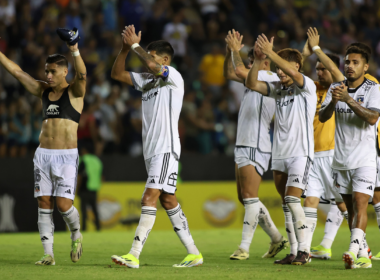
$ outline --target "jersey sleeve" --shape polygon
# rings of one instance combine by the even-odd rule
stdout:
[[[152,80],[152,75],[148,73],[140,73],[130,72],[131,78],[135,89],[139,91],[143,91],[144,86],[150,81]]]
[[[163,81],[170,87],[173,88],[183,88],[184,86],[184,81],[180,73],[174,68],[170,66],[163,66],[167,68],[167,74],[166,76],[162,76]]]
[[[366,104],[366,108],[371,109],[369,110],[375,111],[380,113],[380,87],[378,84],[374,86],[370,93],[369,98],[367,98]]]
[[[265,81],[265,82],[267,85],[267,96],[275,99],[278,92],[280,96],[281,94],[281,83],[278,81]]]
[[[299,87],[301,90],[301,94],[304,96],[316,96],[316,86],[313,80],[312,80],[304,75],[303,76],[304,82],[303,87]]]

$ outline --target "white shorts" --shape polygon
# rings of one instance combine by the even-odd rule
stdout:
[[[271,155],[271,153],[265,153],[261,152],[256,148],[244,146],[236,146],[235,149],[234,153],[235,157],[235,163],[237,164],[238,168],[241,168],[245,166],[250,165],[254,166],[258,174],[262,177],[265,172],[267,171]]]
[[[286,186],[290,186],[299,188],[305,191],[309,177],[309,172],[312,164],[312,160],[308,157],[292,157],[294,158],[280,159],[272,159],[272,170],[279,171],[288,174],[288,178]]]
[[[177,177],[178,173],[178,161],[172,153],[168,153],[156,155],[144,161],[148,175],[148,178],[146,184],[146,188],[151,188],[163,190],[164,193],[174,194],[176,190]]]
[[[376,177],[377,168],[373,167],[360,167],[360,168],[349,170],[339,170],[333,169],[333,173],[334,183],[335,187],[338,189],[340,194],[352,194],[353,192],[357,192],[367,194],[373,197],[375,187]]]
[[[331,166],[333,160],[333,156],[326,156],[322,157],[318,157],[314,158],[313,165],[310,171],[308,185],[306,193],[306,197],[317,197],[324,200],[334,200],[337,202],[343,202],[342,198],[334,184]]]
[[[74,200],[75,196],[77,180],[78,166],[79,158],[77,149],[64,149],[60,150],[37,148],[33,159],[34,165],[34,197],[46,196],[63,197]]]

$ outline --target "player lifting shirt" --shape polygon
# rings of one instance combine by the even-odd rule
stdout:
[[[168,215],[174,230],[187,250],[188,256],[179,264],[174,267],[189,267],[198,266],[203,263],[203,256],[198,250],[190,233],[187,219],[180,206],[175,195],[178,169],[178,162],[181,150],[178,128],[178,122],[184,94],[184,82],[180,73],[174,68],[170,66],[174,53],[172,46],[167,41],[157,41],[150,43],[147,47],[147,52],[138,44],[141,39],[141,30],[137,36],[133,25],[125,28],[122,34],[123,40],[122,48],[114,64],[111,75],[113,79],[123,82],[142,92],[142,131],[144,159],[148,177],[142,199],[142,208],[140,220],[130,252],[122,256],[113,255],[110,259],[117,264],[133,268],[139,268],[139,257],[143,247],[154,224],[157,210],[156,205],[158,198]],[[131,48],[149,72],[145,73],[137,73],[125,71],[125,60]]]
[[[72,54],[76,73],[73,81],[70,85],[66,80],[68,72],[68,61],[63,55],[55,54],[47,56],[45,67],[46,81],[39,81],[32,78],[17,65],[0,52],[0,62],[6,70],[16,78],[29,92],[42,100],[43,110],[43,122],[39,139],[40,144],[35,153],[34,160],[34,194],[38,202],[38,227],[45,254],[35,265],[54,265],[53,242],[54,225],[52,217],[54,202],[71,232],[72,245],[71,254],[71,261],[76,262],[80,259],[82,252],[82,236],[80,232],[80,224],[79,213],[73,205],[75,194],[78,162],[77,135],[78,124],[83,107],[83,102],[86,86],[86,68],[78,49],[79,33],[75,30],[58,29],[57,33],[66,43]]]
[[[247,87],[271,98],[275,99],[276,102],[272,156],[272,168],[276,187],[283,200],[283,208],[285,216],[285,223],[291,251],[283,260],[278,260],[274,264],[305,264],[309,262],[309,254],[307,246],[305,230],[305,215],[300,202],[300,198],[306,187],[309,172],[314,156],[313,120],[316,109],[317,98],[316,93],[316,86],[312,80],[299,72],[302,67],[302,57],[299,51],[292,49],[284,49],[275,54],[273,50],[273,38],[269,42],[265,35],[260,35],[256,42],[255,53],[255,62],[249,72],[246,82]],[[259,65],[267,55],[276,65],[279,82],[266,82],[258,80]]]

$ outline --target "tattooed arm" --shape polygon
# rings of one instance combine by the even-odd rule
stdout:
[[[71,86],[71,89],[74,96],[79,97],[84,97],[86,89],[86,84],[87,74],[86,67],[82,58],[80,54],[78,55],[73,57],[74,62],[74,66],[76,73],[74,80],[74,81]],[[69,48],[71,52],[79,51],[78,50],[78,44],[76,44],[73,46],[68,45]]]
[[[233,80],[237,82],[243,83],[244,81],[245,80],[240,78],[236,75],[234,67],[232,63],[231,51],[227,47],[225,59],[224,64],[224,69],[223,74],[225,78],[229,80]]]
[[[164,75],[164,68],[167,66],[164,66],[158,63],[154,60],[153,56],[149,54],[140,46],[139,46],[135,48],[134,51],[137,55],[139,59],[146,68],[150,70],[150,72],[157,76],[162,76],[163,73]]]
[[[238,79],[236,81],[243,83],[248,75],[249,69],[246,69],[246,68],[240,56],[239,52],[240,50],[244,45],[242,45],[243,36],[240,36],[239,32],[232,30],[232,33],[230,30],[225,40],[227,44],[227,54],[225,62],[225,68],[226,66],[226,60],[228,64],[227,64],[229,72],[233,72],[234,76]],[[230,54],[230,56],[227,55]],[[232,61],[232,66],[231,64]]]

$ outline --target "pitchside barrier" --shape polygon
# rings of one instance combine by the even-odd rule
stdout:
[[[236,185],[234,181],[226,182],[183,182],[177,185],[177,197],[188,220],[191,229],[205,229],[241,228],[244,215],[244,208],[237,199],[236,190]],[[140,200],[145,186],[145,182],[127,183],[118,183],[104,183],[98,194],[98,208],[102,230],[107,231],[120,230],[135,230],[138,223],[141,210]],[[265,205],[269,211],[274,222],[279,227],[284,227],[284,216],[282,208],[281,200],[275,188],[273,181],[263,181],[260,187],[259,195],[260,199]],[[172,226],[165,212],[158,201],[158,207],[154,230],[171,230]],[[324,226],[329,206],[328,204],[320,204],[320,208],[318,212],[318,226]],[[369,215],[368,226],[377,226],[376,215],[371,204],[369,206]],[[87,225],[89,231],[94,231],[93,214],[89,208]],[[80,210],[80,200],[78,196],[75,200],[75,206]]]

